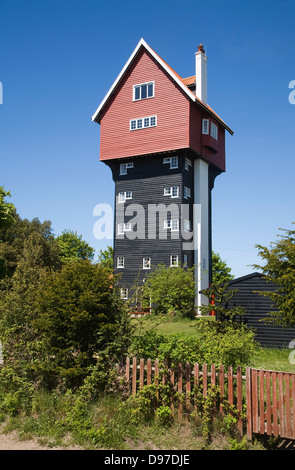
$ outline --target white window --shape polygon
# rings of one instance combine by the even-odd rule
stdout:
[[[134,164],[131,162],[129,163],[120,164],[120,175],[127,175],[128,168],[129,169],[134,167]]]
[[[190,221],[185,219],[184,222],[184,230],[185,232],[189,232],[191,229],[191,225]]]
[[[125,257],[123,256],[118,256],[117,259],[117,268],[124,268],[125,262]]]
[[[150,269],[151,265],[151,258],[149,257],[144,257],[143,260],[143,269]]]
[[[128,299],[128,288],[121,288],[121,299]]]
[[[127,222],[129,223],[119,223],[118,226],[118,234],[123,234],[127,231],[131,231],[131,222]]]
[[[163,164],[168,164],[169,162],[170,166],[170,169],[178,168],[178,157],[167,157],[163,159]]]
[[[189,170],[192,165],[192,163],[190,159],[186,158],[185,159],[185,169],[189,171]]]
[[[119,222],[118,227],[117,233],[120,235],[120,234],[124,234],[124,223],[120,223]]]
[[[146,128],[153,127],[157,126],[157,116],[146,116],[148,117],[144,117],[130,120],[130,130],[136,130]]]
[[[177,219],[172,219],[170,220],[164,220],[164,229],[171,229],[171,231],[178,231],[179,229],[179,220]]]
[[[124,202],[129,199],[132,199],[132,191],[128,191],[124,192],[119,192],[118,201],[120,203]]]
[[[169,196],[174,198],[179,196],[179,188],[178,186],[174,186],[172,187],[168,187],[164,188],[164,194],[165,196]]]
[[[203,134],[207,134],[208,136],[209,132],[209,119],[203,119],[202,122],[202,132]]]
[[[171,255],[170,258],[170,266],[173,267],[177,267],[178,265],[178,255]]]
[[[186,199],[191,197],[191,192],[190,188],[186,187],[184,187],[184,198],[186,198]]]
[[[187,265],[188,259],[188,257],[185,253],[183,257],[184,263],[184,265]]]
[[[214,139],[218,140],[218,128],[215,124],[211,122],[211,135]]]
[[[133,86],[133,101],[136,101],[154,97],[155,87],[155,82],[153,81],[151,82],[150,82],[139,84]]]

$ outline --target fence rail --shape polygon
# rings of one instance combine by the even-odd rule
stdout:
[[[120,365],[131,392],[134,397],[145,385],[164,383],[169,383],[177,394],[178,401],[176,410],[175,403],[171,403],[172,413],[177,413],[178,418],[189,417],[192,411],[197,411],[196,404],[193,399],[197,391],[206,397],[213,386],[218,387],[219,393],[219,400],[217,405],[221,414],[223,414],[225,403],[236,409],[238,418],[238,429],[241,434],[247,434],[248,439],[252,439],[253,434],[267,434],[295,440],[295,374],[285,372],[269,371],[246,367],[246,375],[242,375],[241,366],[235,370],[231,367],[226,368],[222,365],[216,368],[214,364],[209,367],[205,364],[179,364],[175,367],[169,367],[166,361],[160,364],[158,358],[154,361],[127,357],[125,363]]]

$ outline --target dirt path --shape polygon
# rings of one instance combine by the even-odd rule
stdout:
[[[59,447],[55,447],[51,448],[52,447],[43,446],[39,444],[37,439],[24,440],[20,440],[17,432],[13,431],[14,432],[4,433],[0,428],[0,451],[5,450],[36,450],[40,451],[41,450],[83,450],[80,446]]]

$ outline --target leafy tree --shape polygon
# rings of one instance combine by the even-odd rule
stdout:
[[[180,314],[183,316],[192,316],[194,312],[195,292],[194,268],[189,268],[185,269],[181,267],[166,267],[163,265],[159,265],[147,276],[144,284],[143,295],[146,296],[150,296],[151,302],[156,305],[154,306],[155,313],[169,314],[168,313]]]
[[[231,268],[227,266],[226,262],[222,260],[219,254],[212,251],[212,284],[217,284],[226,283],[233,279],[235,277],[229,273],[231,273]]]
[[[110,246],[108,246],[106,250],[100,250],[98,258],[98,263],[105,267],[106,267],[112,270],[113,268],[113,255],[114,251],[112,247]]]
[[[57,241],[60,251],[60,256],[63,263],[74,261],[78,259],[83,260],[87,259],[91,260],[94,258],[94,254],[95,250],[86,242],[82,239],[82,235],[78,235],[76,231],[64,230],[61,235],[57,237]]]
[[[43,247],[44,265],[50,268],[56,268],[60,265],[60,261],[57,244],[53,234],[50,221],[45,221],[41,223],[38,218],[34,218],[31,222],[27,219],[21,219],[17,212],[14,217],[15,222],[11,226],[0,229],[0,279],[6,276],[11,277],[15,271],[18,263],[22,258],[25,245],[31,234],[38,233],[41,237],[43,241]]]
[[[126,353],[130,338],[129,318],[113,286],[114,280],[110,270],[87,260],[82,261],[78,260],[64,265],[60,271],[54,272],[47,277],[39,292],[38,299],[39,314],[35,324],[43,336],[44,343],[43,347],[46,352],[46,357],[40,365],[44,373],[52,374],[63,378],[72,384],[77,383],[87,375],[88,368],[97,362],[97,356],[105,356],[105,362],[109,364],[113,360],[117,360]]]
[[[279,241],[271,243],[270,248],[260,245],[255,246],[259,249],[259,255],[265,262],[264,266],[258,265],[254,265],[254,267],[261,270],[266,280],[276,286],[274,291],[259,292],[260,294],[269,298],[273,301],[278,310],[268,313],[268,322],[285,327],[295,327],[295,230],[278,229],[284,233],[278,236]]]
[[[28,365],[36,359],[36,354],[39,348],[38,340],[39,336],[33,322],[37,315],[37,294],[38,290],[43,283],[46,277],[48,268],[44,265],[47,254],[47,248],[45,240],[39,232],[32,232],[24,243],[24,248],[22,252],[22,256],[11,278],[6,279],[5,287],[2,291],[0,299],[0,338],[3,343],[6,362],[11,365],[23,375],[28,369]]]
[[[218,321],[222,322],[227,320],[228,321],[232,321],[236,319],[236,318],[245,314],[245,309],[242,307],[231,302],[238,291],[235,289],[229,289],[228,283],[220,285],[221,284],[212,284],[212,286],[202,292],[209,298],[209,304],[207,305],[200,306],[199,309],[203,315],[206,315],[213,311],[215,312],[215,315]]]
[[[8,227],[14,223],[15,208],[13,204],[6,201],[5,202],[5,198],[10,197],[11,197],[11,193],[9,191],[5,191],[4,187],[0,186],[0,230]]]

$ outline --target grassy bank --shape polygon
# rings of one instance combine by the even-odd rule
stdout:
[[[136,334],[140,334],[151,329],[155,329],[159,333],[166,335],[180,334],[184,336],[198,336],[199,332],[196,327],[198,320],[165,318],[160,318],[149,316],[133,319],[132,322],[136,329]],[[295,364],[291,364],[289,360],[289,355],[291,350],[287,348],[283,349],[273,348],[268,348],[260,347],[254,357],[252,366],[256,368],[271,370],[291,372],[295,372]],[[214,317],[202,317],[209,321],[214,321]]]

